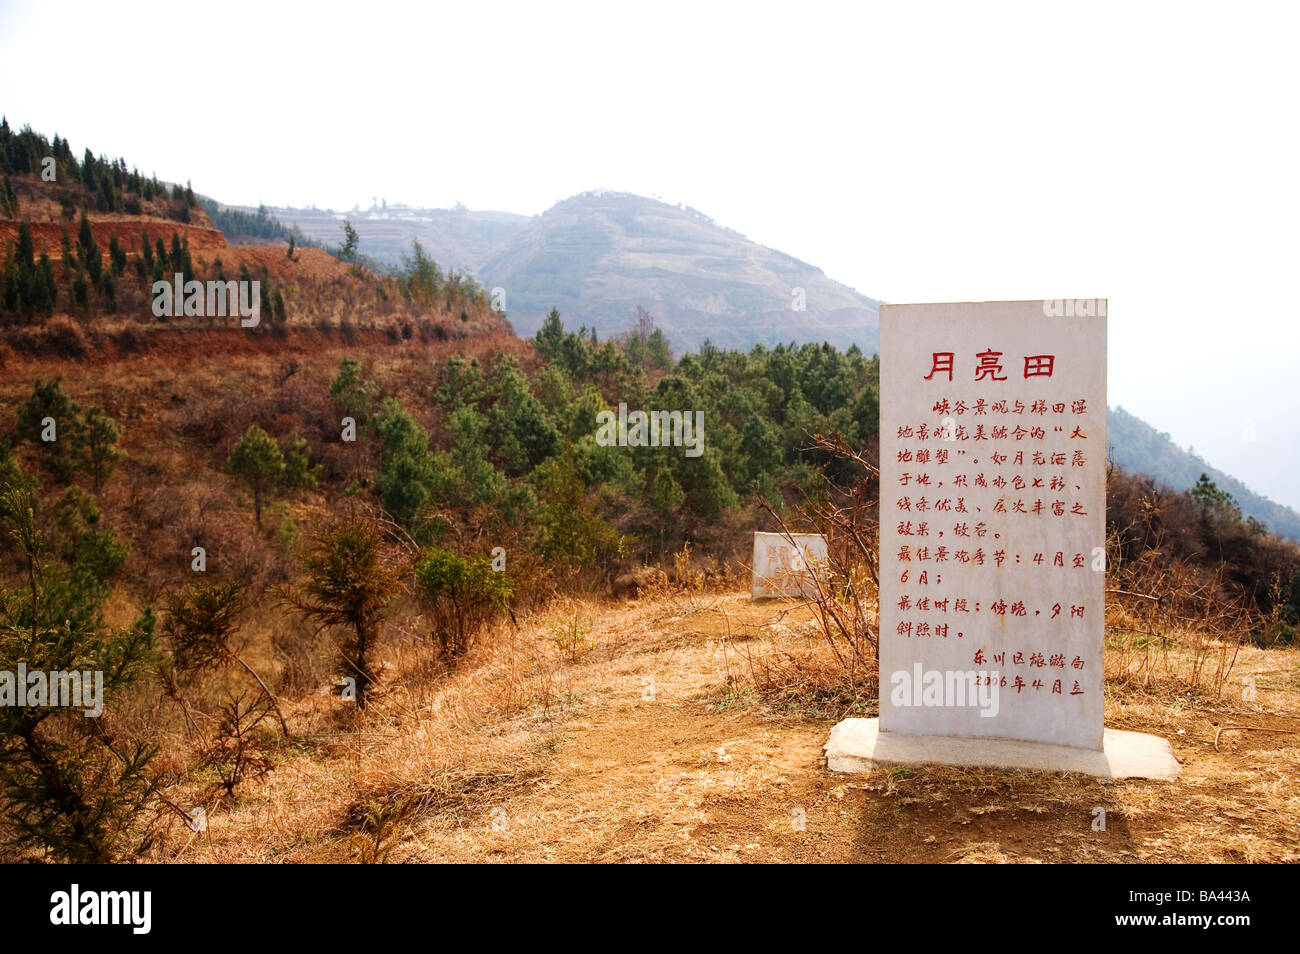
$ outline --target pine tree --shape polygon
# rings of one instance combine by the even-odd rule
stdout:
[[[243,437],[233,448],[227,463],[230,472],[244,481],[253,496],[256,525],[261,528],[261,515],[267,496],[281,481],[285,467],[285,461],[278,445],[266,432],[256,425],[251,425]]]
[[[381,441],[381,465],[378,482],[385,509],[401,524],[411,528],[432,497],[438,471],[434,456],[429,452],[429,434],[394,397],[384,401],[377,419],[376,429]]]
[[[30,443],[43,452],[40,458],[41,466],[59,483],[69,483],[82,464],[83,437],[79,406],[60,385],[58,377],[35,380],[32,394],[17,410],[17,433],[19,438]],[[54,441],[45,441],[51,422],[53,427]]]
[[[42,312],[47,315],[52,314],[57,304],[57,283],[52,264],[47,253],[43,251],[37,264],[36,287],[40,290],[39,305]]]
[[[98,200],[98,207],[101,211],[108,212],[113,212],[116,208],[116,196],[113,189],[112,181],[107,175],[99,179]]]
[[[48,300],[47,287],[34,259],[34,242],[29,223],[25,219],[20,223],[18,238],[14,252],[7,265],[4,280],[3,304],[5,308],[26,317],[51,310],[54,302]]]
[[[667,370],[671,367],[673,362],[668,341],[661,329],[655,328],[647,339],[647,348],[651,364],[659,370]]]
[[[110,237],[109,252],[109,258],[113,273],[120,276],[125,269],[127,258],[126,251],[118,241],[115,233]]]
[[[238,583],[218,584],[199,582],[167,598],[162,632],[171,649],[171,665],[162,669],[169,696],[178,697],[177,671],[188,676],[218,664],[233,662],[239,666],[255,681],[277,715],[285,738],[289,736],[287,723],[276,699],[261,676],[244,660],[242,648],[236,642],[237,619],[244,606],[242,587]]]
[[[97,194],[98,189],[95,172],[94,157],[90,150],[86,149],[84,155],[81,171],[82,182],[85,187],[92,195]]]
[[[310,451],[306,440],[295,430],[291,436],[289,446],[283,452],[284,466],[281,478],[281,485],[290,489],[315,489],[322,469],[318,466],[312,466],[310,460]]]
[[[339,257],[341,261],[350,262],[354,261],[359,243],[358,236],[355,230],[349,220],[345,219],[343,227],[345,236],[345,241],[340,250]]]
[[[418,239],[413,239],[411,256],[403,256],[405,271],[403,278],[403,287],[407,297],[421,307],[431,306],[444,283],[444,279],[436,262],[426,255]]]
[[[173,232],[169,261],[173,272],[181,272],[186,275],[183,268],[184,260],[183,251],[178,233]]]
[[[115,446],[121,438],[122,431],[115,421],[96,406],[90,406],[81,425],[82,451],[86,466],[90,473],[96,490],[100,489],[112,470],[114,464],[124,456],[124,452]]]
[[[374,381],[363,380],[361,365],[354,359],[349,357],[342,359],[338,373],[330,387],[329,392],[337,408],[343,415],[352,417],[361,428],[366,424],[371,413],[373,401],[380,391]]]
[[[78,236],[78,243],[81,254],[80,258],[84,265],[93,285],[99,286],[102,269],[102,255],[94,239],[85,207],[83,205]]]
[[[66,229],[61,227],[61,262],[63,273],[65,277],[74,269],[78,267],[77,257],[71,246],[70,238]]]
[[[152,659],[154,619],[149,609],[128,629],[111,634],[55,615],[59,605],[46,609],[52,572],[46,542],[38,529],[31,498],[26,489],[10,488],[0,505],[21,553],[26,586],[0,599],[0,670],[14,672],[21,662],[31,672],[102,673],[102,693],[97,700],[82,696],[83,708],[44,705],[0,706],[0,790],[4,797],[5,831],[11,850],[40,852],[53,859],[81,863],[104,863],[120,858],[133,831],[133,820],[153,799],[157,782],[145,773],[155,748],[143,742],[118,739],[104,717],[114,698],[138,678]],[[98,719],[94,732],[85,725],[88,712]]]
[[[87,283],[84,271],[79,267],[71,284],[72,296],[74,304],[78,307],[83,308],[88,305],[89,297],[89,287]]]
[[[326,626],[342,629],[345,635],[340,645],[340,674],[355,680],[357,708],[364,710],[375,676],[372,657],[380,635],[380,624],[386,608],[398,589],[401,576],[386,558],[382,530],[374,520],[354,513],[328,523],[320,532],[301,562],[305,575],[301,594],[289,594],[290,602],[307,618]]]
[[[99,287],[104,300],[104,309],[110,313],[115,313],[117,308],[116,292],[117,286],[115,277],[111,269],[103,271]]]
[[[557,360],[560,356],[565,336],[560,315],[557,309],[553,308],[547,316],[534,339],[538,351],[553,362]]]

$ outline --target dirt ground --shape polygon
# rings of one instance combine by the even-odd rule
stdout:
[[[414,680],[416,645],[391,654],[391,691],[372,706],[360,728],[335,732],[343,703],[327,697],[291,717],[301,742],[271,774],[251,783],[235,804],[213,806],[208,830],[172,846],[173,861],[344,861],[380,857],[392,862],[1292,862],[1300,860],[1300,651],[1242,649],[1230,687],[1217,699],[1168,687],[1138,691],[1107,683],[1106,725],[1168,737],[1184,771],[1178,782],[1104,781],[1077,775],[917,766],[847,776],[826,770],[821,749],[840,714],[871,715],[874,705],[844,711],[759,690],[753,660],[816,653],[819,644],[806,612],[786,602],[751,602],[747,593],[732,592],[607,604],[566,604],[534,620],[454,674]],[[1242,676],[1253,675],[1259,690],[1254,703],[1239,699]]]

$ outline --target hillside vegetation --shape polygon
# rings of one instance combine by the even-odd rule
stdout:
[[[647,676],[683,708],[657,723],[652,760],[697,729],[727,755],[766,719],[812,720],[796,735],[802,753],[831,717],[872,712],[875,700],[875,595],[870,558],[876,544],[879,359],[824,343],[731,350],[708,345],[681,357],[648,314],[614,337],[570,326],[552,309],[533,338],[517,338],[469,278],[444,271],[416,245],[401,272],[383,277],[318,249],[186,244],[126,246],[124,235],[177,219],[92,209],[114,164],[90,159],[96,192],[79,177],[77,242],[37,256],[27,217],[6,250],[4,329],[0,399],[0,670],[103,671],[104,712],[90,720],[74,708],[0,707],[0,857],[78,861],[276,858],[381,860],[502,793],[540,786],[512,803],[555,812],[543,786],[573,784],[552,759],[588,714],[627,708],[611,686]],[[1207,476],[1189,492],[1116,470],[1108,478],[1108,672],[1125,716],[1165,731],[1189,704],[1207,713],[1224,704],[1240,654],[1291,691],[1300,603],[1300,550],[1252,520]],[[755,528],[825,531],[834,557],[829,592],[785,623],[735,606]],[[235,264],[273,289],[267,328],[243,330],[229,319],[155,319],[144,302],[159,267],[206,276]],[[600,422],[641,411],[679,412],[682,438],[650,446]],[[143,201],[224,243],[185,191]],[[636,733],[613,726],[583,773],[600,773],[625,755]],[[53,185],[7,164],[22,215]],[[6,164],[38,155],[44,141],[25,131],[3,141]],[[609,791],[622,814],[599,829],[640,824],[631,794]],[[1277,834],[1270,827],[1244,855],[1277,857]],[[1268,750],[1273,783],[1292,779],[1284,751]],[[128,172],[120,195],[123,207],[137,195]],[[54,274],[52,298],[29,296]],[[1176,830],[1195,835],[1193,818],[1178,816]],[[701,636],[722,654],[702,659]],[[109,229],[106,261],[95,226]],[[689,441],[684,421],[703,421]]]

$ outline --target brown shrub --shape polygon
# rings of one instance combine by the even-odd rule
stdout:
[[[124,326],[112,336],[114,344],[119,354],[128,355],[144,354],[149,348],[149,340],[147,334],[139,324],[131,323]]]

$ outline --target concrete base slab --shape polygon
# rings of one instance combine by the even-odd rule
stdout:
[[[1138,778],[1169,780],[1177,778],[1181,770],[1167,740],[1147,734],[1105,728],[1102,752],[1044,743],[997,739],[915,735],[879,731],[879,719],[845,719],[833,727],[825,751],[828,769],[843,772],[869,772],[879,763],[934,763],[958,766],[977,766],[1082,773],[1109,779]]]

